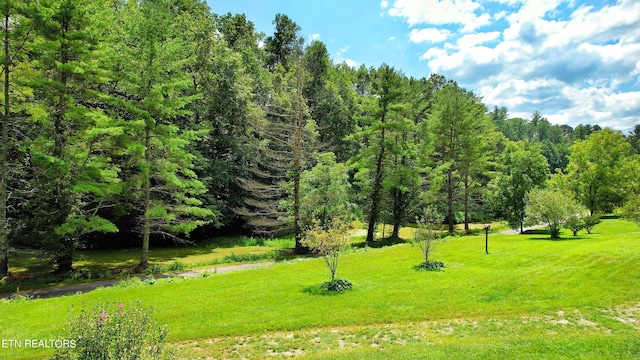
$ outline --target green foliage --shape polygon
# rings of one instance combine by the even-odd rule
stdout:
[[[353,288],[353,284],[350,281],[342,279],[333,279],[333,280],[325,283],[321,285],[322,288],[330,292],[341,292],[349,290]]]
[[[444,219],[442,215],[438,213],[434,207],[425,208],[421,217],[416,217],[416,221],[417,227],[414,232],[412,244],[418,245],[424,258],[424,263],[430,263],[429,256],[435,249],[438,244],[444,240],[439,233]]]
[[[561,228],[565,226],[570,220],[575,218],[579,219],[587,210],[575,201],[570,193],[559,191],[561,190],[535,189],[528,194],[526,201],[526,222],[530,224],[535,224],[542,223],[549,227],[551,239],[555,239],[559,238]]]
[[[634,222],[640,226],[640,196],[637,195],[631,199],[624,205],[623,210],[623,216],[627,219]]]
[[[436,271],[441,269],[445,267],[445,265],[442,261],[434,260],[428,260],[421,263],[415,267],[417,270],[421,270]]]
[[[158,324],[154,317],[154,310],[143,306],[141,301],[129,303],[117,303],[113,302],[99,303],[92,307],[85,305],[80,309],[79,315],[70,315],[68,323],[69,330],[66,339],[74,342],[76,347],[67,347],[57,350],[53,358],[57,360],[70,359],[85,359],[89,360],[100,359],[118,360],[131,359],[170,359],[172,355],[164,350],[164,343],[167,333],[166,328]]]
[[[301,218],[303,227],[309,227],[314,219],[318,220],[321,225],[330,223],[332,219],[343,214],[349,214],[347,221],[354,219],[357,214],[356,206],[351,202],[352,192],[348,176],[348,167],[344,164],[340,163],[336,163],[334,153],[322,153],[317,156],[317,163],[313,168],[302,173],[300,188],[301,200]]]
[[[358,153],[349,160],[350,165],[356,170],[355,181],[361,195],[367,215],[367,243],[372,243],[374,239],[374,230],[382,211],[383,189],[392,187],[387,183],[393,180],[388,177],[391,173],[389,159],[392,153],[392,149],[395,145],[392,135],[394,127],[408,123],[403,113],[404,107],[403,101],[404,97],[403,76],[391,66],[384,64],[377,69],[372,69],[366,73],[367,83],[363,85],[371,92],[370,96],[360,97],[359,120],[363,125],[359,131],[353,134],[349,138],[364,144]]]
[[[341,253],[347,248],[350,242],[350,236],[354,226],[349,222],[340,217],[335,217],[330,223],[322,225],[316,219],[305,234],[305,238],[301,241],[304,245],[309,247],[311,251],[322,257],[330,271],[331,275],[331,282],[334,282]]]
[[[534,143],[525,140],[518,142],[508,142],[497,160],[497,166],[498,172],[489,185],[492,196],[492,206],[497,215],[507,220],[511,229],[518,230],[522,228],[525,216],[525,203],[526,195],[535,187],[543,185],[549,172],[549,167],[540,147]]]
[[[564,223],[564,227],[572,231],[573,235],[573,236],[577,236],[577,233],[581,230],[585,228],[586,226],[585,222],[582,217],[578,216],[572,216]]]
[[[455,218],[456,209],[463,208],[465,216],[465,230],[468,230],[468,218],[470,203],[473,194],[477,192],[481,185],[478,180],[485,171],[488,164],[487,152],[489,145],[487,139],[491,137],[492,125],[486,114],[486,107],[474,93],[466,90],[453,83],[445,86],[434,94],[435,102],[429,114],[428,132],[433,152],[431,156],[433,171],[433,178],[430,191],[438,201],[443,203],[446,210],[445,216],[450,234],[454,232]]]
[[[584,227],[589,235],[590,234],[593,228],[593,227],[601,222],[601,218],[602,214],[600,213],[594,213],[596,214],[585,216],[581,219],[584,223]]]
[[[575,198],[590,210],[592,214],[599,211],[610,212],[617,206],[622,205],[625,199],[624,194],[619,191],[625,183],[628,170],[625,166],[629,160],[631,147],[621,134],[610,129],[606,129],[594,133],[583,141],[578,141],[571,146],[571,153],[567,170],[567,186],[574,194]]]

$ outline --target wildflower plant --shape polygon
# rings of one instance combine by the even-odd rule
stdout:
[[[93,308],[83,304],[79,315],[74,316],[72,307],[69,318],[67,338],[75,341],[75,348],[61,348],[54,354],[53,359],[121,360],[136,359],[168,359],[173,356],[163,351],[164,340],[167,334],[166,327],[158,324],[153,318],[153,309],[144,307],[141,301],[130,303],[107,302],[97,304]]]

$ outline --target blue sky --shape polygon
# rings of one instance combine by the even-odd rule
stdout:
[[[320,1],[292,0],[206,0],[214,13],[244,13],[260,32],[270,35],[274,32],[273,19],[277,13],[286,14],[302,28],[301,34],[309,41],[316,39],[325,43],[335,63],[344,62],[352,66],[378,66],[384,62],[410,76],[427,78],[432,72],[445,75],[481,96],[491,109],[495,105],[508,107],[511,117],[530,118],[531,112],[538,110],[553,123],[575,126],[580,123],[607,126],[626,132],[640,122],[640,1],[636,0],[397,0],[324,0]]]

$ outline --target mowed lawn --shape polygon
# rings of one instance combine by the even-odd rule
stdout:
[[[551,241],[547,235],[490,235],[488,255],[484,253],[484,236],[450,238],[436,250],[432,258],[445,262],[447,268],[439,272],[417,271],[412,267],[422,261],[418,248],[403,244],[377,249],[358,249],[345,254],[337,274],[353,282],[355,289],[339,295],[326,295],[317,286],[328,279],[329,274],[322,259],[296,260],[258,269],[187,280],[102,289],[86,294],[54,299],[0,302],[0,339],[62,339],[69,308],[102,301],[127,302],[140,299],[144,304],[155,307],[157,320],[169,326],[169,346],[182,358],[262,358],[297,357],[351,359],[482,358],[491,359],[502,358],[537,359],[572,358],[601,359],[640,358],[640,228],[632,223],[611,218],[596,226],[591,235],[581,231],[577,238],[565,230],[560,241]],[[0,349],[0,359],[39,359],[52,354],[50,349]]]

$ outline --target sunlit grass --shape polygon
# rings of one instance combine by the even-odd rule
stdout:
[[[182,281],[164,282],[127,288],[108,288],[81,295],[54,299],[0,303],[0,338],[47,338],[60,336],[69,306],[102,301],[125,301],[137,299],[156,308],[158,319],[170,327],[169,341],[184,351],[185,358],[201,354],[194,344],[212,339],[221,346],[205,347],[206,356],[217,358],[217,351],[228,350],[251,339],[257,343],[236,354],[250,358],[270,357],[268,351],[293,352],[297,349],[313,349],[314,333],[329,344],[332,330],[348,333],[354,328],[371,335],[385,324],[398,327],[398,342],[381,343],[382,351],[363,340],[366,346],[351,348],[340,347],[340,342],[314,352],[318,358],[414,358],[425,346],[446,358],[488,358],[505,353],[509,358],[531,358],[531,354],[542,354],[541,358],[570,357],[582,348],[587,358],[634,358],[640,348],[637,328],[615,319],[624,318],[612,309],[630,309],[625,316],[640,322],[640,240],[640,229],[635,224],[619,220],[604,220],[591,235],[581,232],[577,238],[564,231],[561,240],[550,240],[547,235],[490,235],[490,254],[484,254],[484,235],[449,238],[432,257],[445,262],[446,268],[440,272],[417,271],[412,268],[421,261],[419,249],[406,244],[376,249],[358,249],[345,254],[337,275],[354,283],[355,289],[339,295],[325,296],[311,290],[328,279],[329,273],[321,259],[304,259],[278,264],[265,268]],[[1,350],[0,356],[38,358],[50,353],[45,349]],[[290,336],[296,341],[273,340],[280,345],[269,345],[268,336]],[[409,342],[413,329],[422,329],[422,336]],[[437,324],[451,324],[443,334]],[[580,319],[599,326],[580,325]]]

